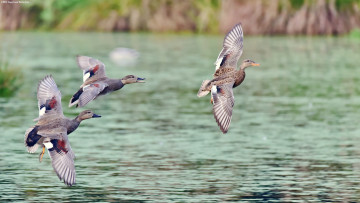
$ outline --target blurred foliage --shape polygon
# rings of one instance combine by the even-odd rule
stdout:
[[[196,31],[200,32],[204,30],[214,32],[218,32],[218,15],[221,1],[215,0],[180,1],[164,0],[151,1],[139,0],[108,0],[104,1],[96,0],[44,0],[32,0],[29,4],[25,4],[23,7],[27,12],[36,11],[37,13],[33,19],[38,28],[44,29],[75,30],[111,30],[111,26],[115,27],[119,18],[123,18],[127,24],[135,23],[140,30],[145,28],[146,20],[154,15],[159,8],[165,7],[167,11],[167,15],[171,15],[172,10],[176,10],[187,15],[196,25]],[[177,8],[178,4],[182,4],[183,2],[192,4],[188,7],[192,9]],[[135,17],[140,14],[144,17]],[[193,9],[197,12],[192,12]]]
[[[356,4],[360,4],[360,0],[335,0],[335,5],[338,10],[341,10],[346,9],[350,7],[355,3]],[[304,4],[307,4],[316,3],[317,0],[306,0],[308,1],[302,0],[289,0],[290,3],[292,8],[296,9],[300,9]]]
[[[343,10],[350,7],[355,3],[355,4],[359,4],[360,6],[360,0],[336,0],[335,3],[337,9],[339,10]]]
[[[287,22],[296,17],[296,21],[304,21],[304,28],[299,29],[308,34],[324,34],[324,31],[311,28],[312,25],[307,26],[307,15],[313,15],[315,19],[328,19],[329,14],[340,20],[358,22],[360,2],[360,0],[327,0],[323,1],[311,0],[283,0],[277,1],[277,13],[268,15],[265,13],[271,13],[271,1],[214,0],[105,0],[32,0],[27,4],[22,4],[21,9],[17,14],[5,16],[3,25],[0,24],[0,28],[5,30],[28,29],[91,31],[153,31],[157,32],[170,31],[183,31],[215,33],[227,26],[226,23],[238,21],[234,15],[238,15],[247,20],[248,24],[255,25],[251,31],[256,34],[273,33],[277,34],[286,32],[291,34],[298,33],[298,29],[293,26],[288,26]],[[252,9],[263,16],[265,24],[252,16],[252,11],[245,15],[242,9]],[[226,5],[234,6],[241,14],[234,12],[227,13]],[[333,33],[337,34],[340,26],[332,25],[330,31],[325,33]],[[352,24],[346,27],[345,33],[357,26]],[[308,9],[308,14],[304,15],[299,11]],[[272,29],[263,29],[263,27],[276,28]],[[326,9],[321,2],[328,6]],[[340,16],[339,11],[343,11]],[[300,12],[297,16],[296,12]]]
[[[360,40],[360,29],[358,28],[359,29],[354,29],[349,33],[349,37],[354,38],[359,38]]]
[[[61,19],[71,11],[74,9],[91,4],[93,0],[86,0],[88,1],[80,0],[62,0],[58,1],[52,0],[33,0],[28,4],[24,4],[24,8],[29,11],[34,10],[38,11],[38,17],[34,20],[39,21],[35,24],[40,24],[41,28],[50,29],[48,28],[53,28],[57,23],[61,21]]]
[[[9,63],[7,62],[0,64],[0,97],[9,97],[15,94],[18,89],[20,88],[21,84],[22,76],[23,78],[21,71],[18,69],[9,69]]]
[[[204,31],[206,29],[205,26],[206,25],[211,29],[207,31],[212,32],[217,32],[218,28],[219,21],[218,18],[218,14],[220,7],[220,1],[216,0],[197,0],[199,1],[194,1],[195,6],[200,10],[201,15],[199,15],[196,19],[197,31],[200,32]],[[208,21],[205,25],[204,21]]]
[[[303,6],[304,2],[304,0],[290,0],[291,7],[295,9],[299,9]]]
[[[73,1],[72,5],[61,5],[65,7],[57,7],[57,9],[61,14],[59,17],[59,24],[57,28],[65,29],[69,29],[82,30],[90,28],[95,30],[99,28],[98,24],[103,20],[109,17],[110,15],[115,13],[119,16],[127,16],[134,9],[141,9],[141,0],[121,0],[123,1],[113,0],[102,1],[94,0],[85,1],[77,0],[71,0]],[[66,10],[62,10],[62,8],[66,8]],[[104,24],[106,23],[104,20]]]

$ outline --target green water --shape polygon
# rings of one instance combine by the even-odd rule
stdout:
[[[22,68],[24,75],[24,84],[14,98],[0,98],[0,144],[0,200],[5,201],[13,200],[38,201],[115,201],[126,200],[164,202],[171,201],[177,202],[246,201],[360,201],[360,113],[360,70],[359,66],[360,40],[340,38],[246,37],[242,59],[249,58],[261,64],[260,67],[247,68],[245,82],[234,90],[235,103],[232,121],[228,134],[223,135],[212,116],[210,98],[197,98],[196,94],[202,80],[210,78],[214,70],[213,64],[220,50],[224,36],[87,33],[2,33],[0,48],[2,56],[10,60],[11,64]],[[36,95],[37,82],[47,74],[53,75],[63,95],[62,104],[66,116],[75,117],[82,109],[68,109],[68,101],[81,83],[82,75],[75,62],[76,54],[88,55],[101,59],[107,66],[107,75],[116,79],[132,73],[148,79],[146,83],[125,86],[122,90],[98,99],[85,107],[104,117],[86,120],[69,138],[76,157],[77,184],[69,188],[59,181],[51,166],[49,155],[45,154],[43,162],[38,162],[38,153],[28,155],[23,143],[24,132],[38,115]],[[116,47],[130,47],[142,53],[135,67],[118,68],[109,60],[108,53]]]

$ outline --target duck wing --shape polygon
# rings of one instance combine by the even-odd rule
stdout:
[[[66,128],[62,127],[53,128],[49,128],[41,129],[41,127],[40,125],[38,132],[37,130],[37,134],[42,136],[43,137],[53,139],[63,139],[61,138],[67,135],[67,132]],[[65,133],[64,131],[63,129],[65,129]]]
[[[60,127],[62,128],[57,128],[50,133],[49,131],[46,137],[53,137],[49,139],[46,139],[43,143],[48,150],[49,155],[51,159],[53,168],[60,180],[63,180],[65,184],[70,186],[75,184],[76,175],[74,163],[75,156],[71,148],[70,143],[68,139],[67,132],[65,127]],[[41,133],[39,130],[39,134]]]
[[[78,102],[76,102],[77,106],[78,107],[82,107],[86,105],[88,103],[96,98],[108,85],[107,83],[101,82],[96,82],[85,86],[82,88],[82,92],[78,99]]]
[[[84,83],[88,81],[95,81],[101,78],[102,78],[106,77],[105,72],[105,65],[99,60],[95,59],[91,57],[85,56],[77,56],[77,61],[78,65],[83,71],[83,81]]]
[[[58,88],[52,76],[48,75],[39,82],[37,90],[38,107],[39,111],[39,118],[34,120],[38,120],[41,118],[49,116],[56,116],[54,117],[64,116],[63,114],[61,102],[61,93]]]
[[[224,39],[223,46],[223,48],[220,53],[215,63],[217,69],[221,67],[225,67],[229,66],[235,68],[237,67],[237,62],[242,54],[243,50],[243,31],[240,23],[239,23],[232,28],[232,30],[228,32]]]
[[[228,83],[216,86],[216,91],[212,91],[213,105],[213,111],[214,117],[217,123],[221,130],[224,134],[228,131],[230,124],[232,116],[232,112],[234,104],[233,86],[234,82],[230,82],[232,83]]]

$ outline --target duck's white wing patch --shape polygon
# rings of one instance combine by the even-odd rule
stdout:
[[[39,111],[39,117],[45,114],[46,110],[46,107],[42,107]]]
[[[211,90],[213,92],[217,91],[217,89],[215,85],[214,85]]]
[[[105,65],[99,60],[91,57],[85,56],[77,56],[77,61],[78,65],[83,71],[83,82],[84,82],[90,78],[91,78],[95,81],[97,79],[106,77],[105,72]]]
[[[50,142],[43,142],[43,143],[47,149],[52,149],[53,148],[53,144]]]
[[[227,49],[223,48],[220,53],[215,63],[214,62],[215,66],[215,70],[219,69],[222,61],[223,59],[224,53],[227,51],[225,50]]]
[[[54,113],[59,115],[59,116],[63,115],[63,113],[61,103],[61,93],[58,88],[52,76],[48,75],[39,82],[37,92],[38,105],[39,113],[39,117],[40,117],[47,114],[48,113]]]
[[[84,82],[90,77],[90,73],[88,71],[86,74],[84,70],[83,72],[83,82]]]

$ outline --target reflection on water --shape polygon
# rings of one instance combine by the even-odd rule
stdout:
[[[212,115],[209,98],[197,98],[196,94],[202,80],[211,77],[214,68],[213,64],[221,48],[222,36],[88,33],[84,34],[66,33],[1,33],[1,53],[10,59],[13,65],[22,67],[25,75],[24,85],[15,98],[0,99],[1,148],[0,165],[0,200],[52,201],[113,201],[126,200],[149,201],[225,201],[229,200],[266,201],[332,201],[355,201],[360,199],[359,190],[360,166],[359,162],[360,148],[359,112],[360,102],[360,70],[358,66],[359,41],[352,41],[342,38],[324,38],[246,37],[244,58],[250,58],[260,63],[260,67],[248,68],[246,81],[234,91],[236,102],[229,134],[222,135]],[[28,154],[23,144],[23,136],[26,129],[33,124],[32,119],[37,117],[36,89],[38,80],[49,74],[53,75],[63,95],[63,108],[66,116],[73,117],[83,109],[67,109],[68,100],[81,84],[81,71],[76,67],[75,58],[77,54],[91,55],[100,59],[107,65],[107,75],[120,78],[125,75],[132,74],[147,78],[146,84],[130,84],[120,91],[92,102],[87,107],[104,117],[83,122],[78,130],[70,135],[70,141],[76,156],[77,184],[73,187],[67,187],[59,181],[52,169],[48,155],[44,157],[43,163],[38,163],[38,154]],[[140,52],[141,56],[136,67],[119,68],[112,64],[107,55],[116,47],[130,47]]]

